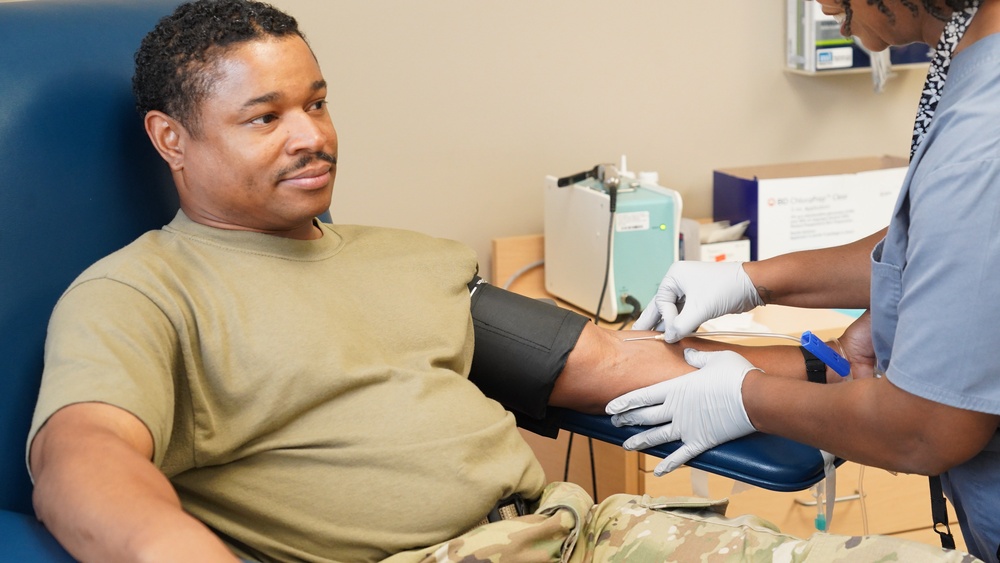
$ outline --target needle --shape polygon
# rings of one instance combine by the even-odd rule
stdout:
[[[635,341],[646,340],[664,340],[664,334],[658,334],[656,335],[637,337],[623,339],[623,342]]]

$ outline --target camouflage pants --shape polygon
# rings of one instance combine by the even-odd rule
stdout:
[[[817,534],[806,540],[780,533],[771,523],[753,516],[726,518],[724,514],[728,500],[712,501],[698,498],[615,495],[596,505],[582,489],[570,483],[553,483],[547,487],[532,514],[479,527],[444,543],[424,549],[396,554],[385,561],[393,563],[565,562],[570,563],[611,562],[636,563],[678,561],[736,562],[741,561],[782,562],[891,561],[912,562],[935,561],[978,561],[970,556],[918,543],[884,536],[852,536]]]

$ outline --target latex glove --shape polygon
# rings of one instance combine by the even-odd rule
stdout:
[[[741,262],[726,262],[718,263],[691,261],[679,261],[672,265],[663,279],[653,300],[645,309],[634,324],[636,330],[663,330],[665,341],[673,343],[693,333],[705,321],[727,314],[745,312],[764,304],[758,292],[744,270]]]
[[[624,442],[623,447],[628,450],[638,450],[682,439],[683,445],[657,465],[653,474],[660,476],[675,469],[701,453],[720,444],[756,431],[748,417],[742,400],[742,384],[747,373],[756,368],[747,360],[734,351],[706,352],[688,349],[684,351],[685,360],[698,370],[688,374],[627,393],[611,401],[605,408],[615,426],[644,425],[656,427],[637,434]]]

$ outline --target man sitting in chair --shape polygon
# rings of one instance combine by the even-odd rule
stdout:
[[[818,536],[806,542],[760,527],[741,527],[719,515],[725,502],[614,496],[597,506],[577,486],[545,483],[540,465],[515,428],[514,416],[545,421],[547,404],[597,412],[621,393],[691,370],[676,347],[654,342],[622,345],[620,336],[568,312],[480,284],[475,255],[461,244],[398,230],[319,223],[315,218],[329,208],[337,163],[337,137],[326,107],[326,81],[294,19],[264,4],[243,0],[199,1],[181,6],[146,37],[136,55],[135,94],[148,136],[172,172],[182,207],[172,222],[91,266],[61,297],[50,320],[43,382],[28,443],[37,515],[70,552],[83,561],[300,561],[605,560],[631,552],[685,560],[698,554],[783,550],[796,558],[854,549],[854,559],[896,553],[908,561],[960,556],[927,546],[887,539]]]

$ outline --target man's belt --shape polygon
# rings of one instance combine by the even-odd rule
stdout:
[[[479,526],[498,521],[512,519],[527,513],[527,503],[521,495],[516,493],[500,500],[496,504],[477,526]]]

